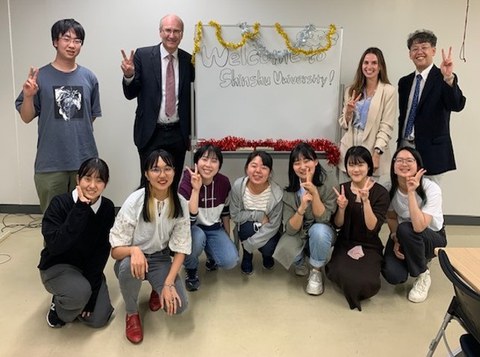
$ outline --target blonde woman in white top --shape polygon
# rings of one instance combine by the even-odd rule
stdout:
[[[191,238],[188,202],[177,194],[177,185],[174,180],[175,170],[172,155],[163,150],[157,150],[149,155],[143,166],[146,179],[145,187],[134,192],[128,197],[118,214],[110,234],[111,254],[116,261],[114,268],[126,307],[126,338],[133,343],[140,343],[144,337],[138,310],[138,296],[143,280],[148,280],[152,287],[149,306],[152,311],[162,309],[169,315],[181,313],[187,306],[187,298],[184,285],[178,274],[185,258],[191,251]]]

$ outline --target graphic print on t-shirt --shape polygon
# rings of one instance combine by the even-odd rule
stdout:
[[[80,86],[53,86],[55,101],[55,119],[63,119],[66,121],[77,118],[83,118],[83,88]]]

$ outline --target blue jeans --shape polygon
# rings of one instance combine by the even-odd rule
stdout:
[[[138,297],[141,287],[142,281],[134,277],[131,273],[131,258],[129,256],[121,260],[117,260],[114,265],[114,271],[119,281],[120,289],[125,303],[125,307],[127,314],[132,314],[138,312]],[[165,281],[171,267],[171,258],[167,249],[167,252],[161,251],[146,256],[148,264],[148,272],[146,273],[145,280],[148,280],[154,290],[160,295]],[[175,288],[182,302],[182,306],[177,308],[177,315],[187,309],[188,301],[186,291],[181,278],[177,275],[175,282]]]
[[[315,223],[309,228],[308,233],[308,242],[309,246],[310,256],[309,262],[312,267],[318,269],[325,265],[335,238],[336,234],[332,227],[326,224],[322,223]]]
[[[192,243],[192,250],[191,254],[186,256],[184,264],[186,269],[197,269],[199,264],[199,257],[204,249],[208,258],[215,261],[219,268],[227,269],[231,269],[235,267],[239,260],[239,255],[237,249],[232,241],[223,228],[209,230],[203,229],[196,225],[191,227]]]

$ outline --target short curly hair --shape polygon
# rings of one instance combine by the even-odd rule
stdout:
[[[424,30],[418,30],[408,35],[407,46],[409,50],[413,44],[418,43],[430,43],[432,47],[436,47],[437,39],[435,35],[432,31],[423,29]]]

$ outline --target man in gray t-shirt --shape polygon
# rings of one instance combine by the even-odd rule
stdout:
[[[76,187],[76,172],[82,162],[89,158],[98,156],[97,150],[93,133],[93,122],[95,118],[101,116],[98,81],[94,73],[76,63],[76,59],[79,54],[85,38],[85,33],[82,25],[73,19],[64,19],[56,22],[51,28],[52,42],[56,50],[56,56],[53,62],[39,69],[31,68],[27,81],[23,84],[23,88],[15,103],[22,119],[25,123],[29,123],[38,115],[38,137],[34,179],[42,213],[46,210],[51,199],[56,195],[71,191]]]

